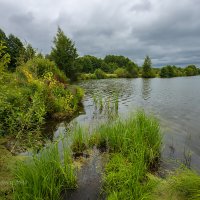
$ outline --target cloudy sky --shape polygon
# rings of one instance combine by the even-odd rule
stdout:
[[[62,28],[66,35],[74,41],[80,55],[88,54],[100,57],[104,57],[107,54],[123,55],[129,57],[141,65],[145,56],[149,55],[152,59],[154,66],[161,66],[167,64],[176,64],[182,66],[188,64],[200,64],[200,0],[183,0],[179,1],[171,0],[0,0],[0,28],[4,30],[6,34],[12,33],[17,36],[23,41],[29,42],[36,48],[44,53],[48,53],[51,49],[53,37],[55,36],[58,25]]]

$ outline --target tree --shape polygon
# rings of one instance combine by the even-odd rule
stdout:
[[[149,56],[146,56],[146,57],[143,64],[142,69],[143,69],[142,72],[142,77],[145,78],[150,78],[154,77],[154,75],[152,69],[152,64],[151,60]]]
[[[62,28],[58,27],[58,30],[53,42],[54,43],[54,47],[52,48],[51,55],[50,55],[52,60],[54,60],[58,67],[65,72],[65,73],[71,80],[75,78],[78,71],[77,66],[79,65],[75,65],[75,61],[78,56],[77,51],[74,44],[71,39],[68,38],[61,29]]]
[[[0,41],[4,42],[6,44],[7,43],[7,39],[6,35],[2,29],[0,29]]]
[[[128,72],[129,73],[129,77],[133,78],[138,77],[138,66],[134,63],[130,61],[129,61],[126,67],[126,69]]]
[[[4,43],[0,41],[0,72],[4,71],[7,67],[10,61],[10,55],[7,53],[6,52],[7,47],[3,44]]]
[[[76,61],[76,65],[80,65],[78,68],[82,71],[80,72],[88,73],[93,72],[93,66],[91,60],[88,56],[82,56],[84,57],[79,57]]]
[[[21,65],[32,59],[36,56],[36,50],[30,45],[32,44],[26,44],[24,48],[22,49],[21,50],[17,59],[17,60],[16,64],[19,65]]]
[[[104,59],[105,62],[109,64],[110,63],[116,63],[118,66],[119,67],[123,68],[127,66],[130,61],[131,63],[130,59],[123,56],[111,55],[107,55]]]
[[[185,69],[186,76],[193,76],[198,74],[198,70],[195,65],[188,65]]]
[[[17,65],[17,60],[20,55],[20,52],[23,51],[24,48],[22,43],[18,37],[16,37],[12,34],[10,34],[8,38],[7,45],[8,49],[8,53],[9,53],[11,59],[9,65],[8,64],[8,69],[13,71],[13,69],[14,71]]]

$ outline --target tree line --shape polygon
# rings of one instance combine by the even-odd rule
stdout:
[[[59,69],[63,71],[68,78],[72,80],[76,80],[78,78],[84,79],[91,78],[112,78],[117,77],[124,78],[122,77],[131,78],[140,77],[147,78],[160,77],[165,78],[181,76],[192,76],[200,74],[200,69],[193,65],[189,65],[184,68],[168,65],[161,68],[153,68],[151,60],[149,56],[145,56],[144,62],[142,66],[138,66],[135,62],[128,58],[121,55],[107,55],[103,58],[98,58],[94,56],[88,55],[83,56],[79,56],[76,49],[75,44],[71,39],[67,37],[60,27],[58,27],[57,33],[53,41],[53,46],[50,53],[44,56],[32,47],[31,44],[23,44],[21,40],[17,37],[12,34],[6,36],[3,30],[0,29],[0,40],[3,45],[7,47],[5,51],[10,57],[10,61],[8,64],[8,70],[15,71],[16,67],[21,65],[34,58],[35,57],[44,57],[49,60],[55,62]]]

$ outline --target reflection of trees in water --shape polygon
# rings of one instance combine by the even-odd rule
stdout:
[[[142,98],[145,100],[149,99],[151,95],[151,89],[152,91],[151,86],[151,79],[143,78],[142,81]]]
[[[119,102],[121,98],[127,98],[132,95],[134,91],[133,89],[132,80],[126,79],[115,79],[117,80],[109,79],[104,79],[96,81],[92,80],[87,82],[82,82],[84,83],[79,85],[84,88],[85,91],[87,91],[87,95],[88,94],[92,96],[94,94],[98,96],[99,95],[103,97],[108,97],[109,95],[112,99],[113,94],[117,94],[119,98]]]

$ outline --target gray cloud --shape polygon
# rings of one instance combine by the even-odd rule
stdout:
[[[56,2],[53,0],[45,0],[41,1],[37,0],[17,0],[0,0],[0,26],[7,34],[12,33],[19,37],[23,41],[29,42],[36,48],[44,53],[49,53],[51,49],[53,38],[56,33],[59,24],[66,34],[75,42],[80,55],[91,54],[99,57],[103,57],[107,54],[121,54],[135,60],[138,64],[142,64],[143,60],[146,55],[150,55],[155,66],[159,66],[169,64],[185,65],[191,63],[196,64],[200,64],[200,11],[200,5],[198,0],[183,0],[177,4],[172,0],[135,0],[131,1],[127,0],[83,0],[60,0]]]

